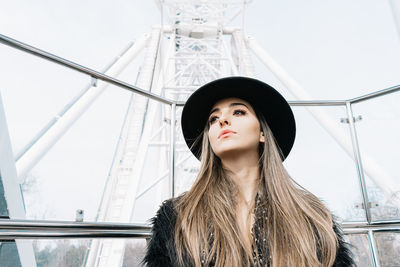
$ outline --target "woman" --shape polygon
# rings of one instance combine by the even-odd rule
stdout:
[[[276,267],[291,266],[354,266],[350,252],[339,228],[326,206],[315,196],[292,180],[282,164],[292,148],[295,137],[295,120],[290,107],[286,101],[275,89],[258,80],[242,77],[229,77],[214,81],[203,86],[193,93],[186,102],[182,114],[182,129],[185,140],[194,155],[202,162],[196,181],[189,191],[179,197],[165,201],[153,219],[152,237],[144,261],[149,266],[271,266]]]

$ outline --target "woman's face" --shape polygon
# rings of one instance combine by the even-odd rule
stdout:
[[[258,153],[258,147],[260,142],[264,142],[264,137],[260,129],[260,124],[252,107],[247,101],[237,98],[226,98],[215,103],[211,110],[208,121],[209,127],[208,136],[211,147],[215,154],[220,158],[236,155],[247,154],[249,151]]]

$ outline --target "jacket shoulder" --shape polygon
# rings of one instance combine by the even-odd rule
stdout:
[[[351,250],[352,245],[348,243],[344,240],[344,236],[341,225],[338,222],[337,218],[335,216],[334,218],[333,225],[333,229],[337,236],[339,245],[337,251],[336,259],[334,264],[333,267],[355,267],[356,265],[353,259],[354,258],[353,254]]]
[[[172,198],[167,200],[162,203],[155,216],[151,219],[152,229],[152,236],[148,244],[146,254],[143,263],[150,267],[161,266],[175,266],[176,252],[175,253],[174,234],[175,224],[177,215],[174,207],[177,200],[176,198]]]

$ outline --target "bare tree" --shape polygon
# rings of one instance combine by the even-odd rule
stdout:
[[[141,266],[141,262],[143,259],[145,255],[146,249],[146,243],[144,242],[140,242],[143,240],[134,240],[131,242],[127,242],[125,247],[125,251],[123,263],[123,267]]]

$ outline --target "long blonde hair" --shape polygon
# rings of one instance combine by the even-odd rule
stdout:
[[[259,201],[255,216],[261,226],[260,239],[265,240],[260,253],[264,263],[269,260],[272,267],[279,267],[332,266],[334,262],[338,245],[337,237],[333,229],[333,223],[331,213],[323,203],[314,195],[296,183],[288,174],[282,163],[282,154],[264,117],[255,111],[266,141],[260,144],[259,151],[259,177],[257,191]],[[202,142],[201,166],[193,187],[178,200],[176,207],[177,213],[174,240],[180,265],[184,266],[185,255],[189,256],[196,267],[207,266],[213,261],[216,266],[247,266],[257,264],[253,259],[252,250],[247,248],[243,241],[239,228],[236,222],[236,204],[238,193],[238,188],[223,169],[220,159],[212,151],[208,138],[208,122],[202,134],[197,140]],[[251,213],[255,206],[254,201],[252,207]],[[248,234],[251,231],[249,225]]]

